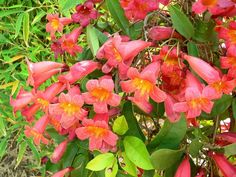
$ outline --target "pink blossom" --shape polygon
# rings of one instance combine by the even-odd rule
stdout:
[[[59,42],[61,45],[62,52],[63,51],[65,51],[71,55],[74,56],[77,54],[75,53],[81,53],[83,49],[82,48],[82,47],[77,44],[78,39],[80,34],[81,34],[83,28],[81,27],[77,27],[79,28],[74,29],[71,33],[63,35],[59,40]]]
[[[164,101],[166,98],[166,94],[156,86],[156,81],[158,77],[160,66],[158,62],[154,62],[145,67],[141,73],[140,74],[136,68],[134,68],[130,67],[128,71],[127,76],[132,80],[124,81],[120,82],[121,87],[124,92],[129,93],[133,93],[134,91],[134,98],[130,99],[137,104],[141,109],[148,113],[150,113],[150,107],[151,109],[150,103],[148,103],[150,97],[155,101],[159,103]]]
[[[174,31],[174,29],[170,27],[160,26],[156,26],[152,27],[148,32],[148,35],[152,40],[157,41],[164,40],[168,39],[172,37],[174,37],[178,34]]]
[[[51,116],[60,116],[60,122],[62,126],[62,127],[66,129],[70,127],[74,124],[79,120],[81,120],[86,117],[87,113],[82,107],[84,103],[84,101],[81,95],[79,94],[75,94],[67,93],[69,94],[61,93],[59,97],[58,103],[49,105],[49,112]]]
[[[236,143],[236,133],[234,132],[225,132],[223,133],[217,134],[216,137],[217,142],[216,144],[222,145],[226,145],[234,143]]]
[[[72,16],[73,21],[77,23],[81,23],[79,24],[84,27],[88,25],[89,24],[91,19],[96,19],[98,16],[98,12],[94,9],[94,5],[92,1],[86,1],[85,3],[81,5],[77,5],[76,8],[76,14],[75,12]]]
[[[179,112],[175,112],[173,108],[175,103],[177,103],[177,101],[169,95],[167,95],[167,97],[164,102],[165,110],[167,117],[168,118],[170,122],[177,122],[180,118],[180,114]]]
[[[27,82],[36,89],[44,82],[50,78],[54,75],[62,71],[63,67],[65,66],[64,64],[50,61],[46,61],[34,63],[31,63],[31,62],[27,60],[28,67],[28,71],[29,75]]]
[[[217,166],[220,170],[222,173],[224,177],[235,177],[236,175],[236,167],[231,164],[223,154],[219,154],[214,152],[210,152],[209,155],[215,162]]]
[[[100,68],[100,64],[97,62],[95,62],[90,60],[86,60],[84,61],[78,62],[72,66],[70,67],[70,71],[66,74],[65,75],[61,75],[58,77],[59,81],[66,83],[72,84],[91,73],[95,70]]]
[[[102,78],[98,79],[100,80],[89,80],[86,85],[88,92],[84,93],[83,92],[83,97],[86,103],[89,104],[93,104],[94,108],[94,111],[97,113],[107,113],[108,111],[108,105],[114,106],[114,107],[119,105],[121,100],[121,97],[113,92],[114,88],[114,83],[112,79]]]
[[[229,47],[227,51],[227,56],[223,57],[220,58],[221,66],[222,69],[229,69],[228,72],[228,76],[233,77],[231,78],[236,78],[236,56],[235,52],[236,48],[233,44],[233,46]]]
[[[68,140],[65,140],[59,144],[55,149],[52,155],[51,159],[52,163],[56,163],[59,162],[63,155],[65,151],[67,146]]]
[[[108,73],[114,68],[118,68],[119,72],[119,76],[121,79],[125,79],[127,71],[133,60],[136,55],[141,51],[147,47],[151,45],[151,43],[140,40],[128,41],[125,42],[117,33],[115,36],[111,38],[105,43],[103,45],[98,51],[97,54],[97,58],[100,59],[105,59],[108,61],[103,65],[102,70],[104,73]]]
[[[69,172],[73,170],[73,168],[72,167],[68,167],[54,174],[52,177],[63,177]]]
[[[26,137],[33,137],[34,143],[37,145],[39,145],[41,141],[45,144],[48,144],[49,142],[49,140],[44,137],[43,134],[45,130],[49,120],[47,115],[45,115],[39,119],[35,124],[33,127],[26,126],[25,129],[24,134],[25,132]]]
[[[54,39],[55,37],[55,33],[56,31],[61,32],[63,31],[63,28],[64,26],[69,24],[72,23],[72,19],[63,17],[64,18],[59,18],[59,15],[57,14],[48,14],[47,17],[46,17],[49,22],[47,23],[46,27],[46,31],[51,33],[50,34],[51,38]]]
[[[82,123],[83,125],[83,127],[77,128],[76,133],[77,137],[82,140],[84,140],[89,138],[89,148],[91,151],[95,150],[99,150],[103,152],[106,152],[110,150],[114,150],[118,139],[117,135],[116,135],[110,130],[109,129],[108,123],[104,122],[106,121],[101,121],[97,120],[97,121],[89,119],[84,119]]]
[[[195,87],[188,87],[185,91],[185,97],[186,101],[177,103],[174,104],[174,111],[179,112],[186,112],[187,114],[186,118],[194,118],[200,115],[202,110],[206,112],[206,113],[210,113],[213,107],[213,104],[215,104],[211,101],[212,97],[212,89],[206,88],[203,89],[202,92],[200,91]]]
[[[184,158],[184,159],[179,166],[175,174],[175,177],[191,177],[191,169],[189,161],[189,157],[188,156]]]

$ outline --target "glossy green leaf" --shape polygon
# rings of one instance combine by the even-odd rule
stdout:
[[[114,20],[117,24],[123,31],[124,32],[128,35],[129,33],[129,22],[125,16],[124,13],[124,11],[120,5],[119,0],[106,0],[106,4],[109,11],[114,19]]]
[[[72,142],[67,145],[67,147],[66,152],[63,154],[62,163],[63,161],[62,165],[64,169],[65,168],[71,166],[72,166],[73,161],[79,149],[79,148],[75,141]]]
[[[236,121],[236,99],[235,97],[232,101],[232,106],[233,116]]]
[[[136,177],[137,175],[137,169],[135,165],[129,160],[125,152],[121,152],[123,153],[119,153],[118,156],[118,160],[121,167],[123,169],[128,173],[131,175]]]
[[[196,44],[190,41],[187,43],[187,46],[188,54],[192,56],[198,57],[199,55],[199,53],[198,48]]]
[[[114,160],[110,165],[106,167],[105,172],[105,177],[116,177],[116,175],[118,171],[118,166],[117,161],[115,158]]]
[[[29,20],[29,13],[24,13],[23,20],[23,38],[26,45],[28,46],[29,34],[30,30],[29,32],[30,27]]]
[[[188,39],[192,37],[193,37],[194,33],[194,27],[190,20],[189,20],[188,16],[184,14],[181,10],[179,6],[175,5],[169,6],[169,10],[171,18],[173,25],[174,28],[182,35]]]
[[[89,162],[86,167],[88,169],[94,171],[99,171],[104,169],[113,162],[114,158],[115,158],[113,154],[111,153],[104,153],[106,154],[101,154],[97,156],[93,159],[90,161]]]
[[[235,155],[236,153],[236,143],[234,143],[223,147],[224,151],[224,154],[227,156]]]
[[[33,26],[34,25],[42,19],[47,13],[45,11],[41,10],[34,18],[31,24]]]
[[[221,98],[215,101],[214,106],[211,112],[211,116],[213,116],[213,117],[218,115],[224,112],[228,109],[232,102],[232,96],[230,95],[223,95]]]
[[[126,136],[124,139],[123,143],[124,143],[125,152],[130,161],[131,161],[136,165],[141,168],[147,170],[153,169],[153,168],[152,164],[150,160],[150,156],[146,148],[146,146],[139,138],[132,136]]]
[[[99,41],[97,35],[97,33],[95,31],[93,26],[89,25],[88,25],[86,29],[86,33],[87,39],[88,44],[93,54],[93,56],[96,56],[96,54],[99,48]]]
[[[145,136],[143,134],[142,130],[140,128],[136,118],[133,113],[133,107],[131,102],[129,101],[127,101],[123,106],[122,115],[124,115],[128,124],[129,129],[128,130],[126,133],[126,135],[136,136],[137,137],[144,141],[145,140]]]
[[[175,123],[172,123],[168,120],[166,120],[163,126],[159,132],[150,144],[147,146],[149,150],[159,149],[163,148],[178,149],[178,148],[186,133],[187,129],[187,125],[186,120],[184,115],[183,113],[179,121]]]
[[[192,140],[192,141],[189,147],[189,152],[192,157],[195,158],[199,155],[199,151],[200,151],[203,145],[199,140],[197,137],[196,139]]]
[[[12,9],[10,10],[1,10],[0,13],[0,18],[11,15],[11,14],[15,14],[20,12],[24,12],[23,11],[22,9]]]
[[[20,143],[19,148],[19,149],[16,161],[15,169],[16,169],[22,160],[27,147],[27,142],[23,141],[25,142]]]
[[[116,119],[113,124],[113,131],[119,135],[123,135],[127,132],[128,128],[128,125],[124,116],[123,114],[122,116],[121,116],[117,118]]]
[[[151,159],[152,163],[155,169],[160,170],[164,170],[169,168],[179,160],[180,160],[184,152],[185,151],[181,149],[181,150],[162,149],[161,149],[160,149],[151,154]]]

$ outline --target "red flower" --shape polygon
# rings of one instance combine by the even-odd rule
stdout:
[[[63,28],[64,26],[69,24],[72,23],[72,19],[63,17],[64,18],[59,18],[59,15],[57,14],[48,14],[47,17],[46,17],[49,22],[47,23],[46,27],[46,31],[49,32],[50,32],[51,38],[54,39],[55,37],[55,33],[56,31],[61,32],[63,31]]]
[[[39,119],[32,128],[28,126],[25,127],[25,131],[24,132],[27,138],[28,137],[33,137],[34,143],[37,145],[39,145],[41,141],[45,144],[48,144],[49,142],[49,140],[44,137],[43,134],[45,130],[49,120],[47,115],[45,115]]]
[[[153,40],[156,41],[164,40],[168,39],[172,37],[177,37],[181,36],[179,35],[175,32],[173,28],[169,27],[161,26],[156,26],[152,27],[148,32],[148,36]]]
[[[229,48],[228,48],[227,52],[227,56],[223,57],[220,58],[221,66],[222,69],[229,69],[228,72],[228,76],[234,78],[236,78],[236,56],[235,52],[236,48],[234,45],[232,46]]]
[[[226,145],[234,143],[236,143],[236,133],[232,132],[223,132],[225,133],[217,134],[216,137],[216,144],[223,145],[223,146]]]
[[[218,31],[218,36],[220,39],[224,39],[226,41],[226,45],[228,48],[233,45],[236,45],[236,23],[235,21],[231,21],[228,25],[227,27],[221,26],[216,28],[217,33]]]
[[[156,81],[158,77],[160,67],[158,63],[159,62],[154,62],[145,67],[141,73],[140,74],[136,68],[129,68],[127,75],[131,80],[119,82],[123,91],[127,93],[131,93],[134,92],[134,98],[130,98],[133,102],[137,104],[142,110],[148,113],[152,112],[151,111],[151,106],[149,102],[149,97],[150,97],[155,101],[159,103],[159,102],[163,102],[166,98],[166,94],[156,86]]]
[[[81,27],[74,29],[71,33],[63,35],[59,40],[59,42],[61,45],[62,52],[63,51],[65,51],[69,53],[70,55],[75,56],[77,52],[78,53],[81,53],[83,49],[82,48],[81,46],[77,45],[77,41],[79,37],[79,36],[81,33],[83,28]]]
[[[67,173],[73,170],[73,168],[72,167],[68,167],[54,174],[52,177],[64,177],[66,174]]]
[[[116,143],[118,139],[117,135],[116,135],[110,130],[109,129],[108,123],[107,123],[104,121],[96,121],[89,119],[84,119],[82,123],[83,125],[83,127],[77,128],[76,133],[77,137],[82,140],[89,138],[89,148],[91,151],[95,150],[99,150],[103,152],[106,152],[110,150],[115,150],[116,148]]]
[[[102,70],[105,73],[109,73],[114,67],[118,67],[119,72],[119,76],[121,79],[125,79],[127,71],[133,60],[136,55],[141,51],[147,47],[151,45],[151,43],[140,40],[137,40],[126,42],[117,33],[113,38],[111,38],[105,43],[103,45],[99,50],[97,53],[97,58],[100,59],[107,59],[108,61],[103,65]]]
[[[210,152],[209,155],[215,162],[218,167],[222,173],[224,177],[235,177],[236,175],[236,167],[231,164],[223,154],[219,154],[214,152]]]
[[[80,25],[84,27],[88,25],[89,24],[91,19],[96,19],[98,16],[98,12],[94,9],[94,5],[93,2],[89,1],[87,1],[82,5],[77,5],[76,10],[77,12],[72,15],[72,18],[74,22],[79,23],[80,23]]]
[[[191,177],[191,169],[189,161],[189,157],[188,156],[184,158],[184,159],[179,166],[175,174],[175,177]]]
[[[114,88],[114,84],[112,79],[102,78],[98,79],[100,80],[89,80],[86,85],[88,92],[84,93],[83,94],[84,99],[87,104],[93,104],[94,108],[94,111],[97,113],[106,113],[108,112],[108,108],[107,105],[116,106],[117,106],[120,104],[121,98],[119,95],[113,93]]]
[[[167,116],[170,122],[177,122],[180,118],[180,114],[179,112],[175,112],[173,108],[175,103],[177,103],[177,101],[169,95],[167,93],[167,97],[164,102],[165,110]]]

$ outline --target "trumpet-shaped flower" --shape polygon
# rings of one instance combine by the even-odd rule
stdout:
[[[77,5],[76,8],[76,14],[75,12],[72,16],[73,21],[77,23],[81,23],[79,24],[84,27],[88,25],[89,24],[91,19],[96,19],[98,17],[98,13],[94,7],[94,5],[92,1],[86,1],[85,3],[81,5]]]
[[[81,120],[86,117],[87,113],[82,107],[84,103],[84,101],[81,95],[77,94],[72,94],[68,93],[68,94],[61,93],[59,97],[59,103],[49,105],[49,112],[51,116],[60,116],[60,122],[62,126],[62,127],[66,129],[70,127],[74,124],[79,120]]]
[[[222,173],[224,177],[235,177],[236,175],[236,167],[230,163],[227,159],[223,154],[219,154],[214,152],[210,152],[209,155],[215,162],[217,166],[220,170]]]
[[[181,163],[178,168],[175,174],[175,177],[191,177],[191,169],[189,161],[189,157],[187,156]]]
[[[70,67],[70,71],[66,74],[65,75],[61,75],[58,77],[59,81],[66,83],[72,84],[91,73],[95,70],[100,68],[100,64],[97,62],[96,62],[89,60],[85,60],[87,61],[82,61],[77,63]]]
[[[200,115],[202,110],[206,112],[206,113],[210,113],[213,107],[213,104],[215,104],[211,101],[212,97],[212,89],[208,88],[207,87],[202,90],[202,94],[196,87],[190,87],[185,90],[185,97],[186,101],[177,103],[174,104],[174,111],[179,112],[186,112],[187,114],[186,118],[194,118]]]
[[[38,91],[35,95],[34,104],[30,105],[32,106],[27,107],[22,110],[22,115],[25,116],[27,121],[31,121],[34,120],[34,117],[33,117],[38,110],[40,109],[44,111],[46,113],[48,113],[48,108],[50,103],[52,102],[56,95],[63,91],[65,88],[65,84],[58,82],[57,82],[46,88],[45,91]]]
[[[63,28],[64,26],[69,24],[72,23],[73,20],[69,18],[64,18],[66,17],[59,18],[59,15],[57,14],[48,14],[47,17],[46,17],[49,22],[46,25],[46,31],[51,33],[50,34],[51,38],[54,39],[55,37],[55,33],[56,31],[61,32],[63,31]]]
[[[228,48],[227,52],[227,56],[223,57],[222,56],[220,60],[221,64],[221,68],[224,69],[229,69],[228,72],[228,76],[234,78],[236,78],[236,56],[235,52],[236,48],[235,46],[230,46],[232,47]]]
[[[54,174],[52,177],[63,177],[68,173],[74,169],[72,167],[68,167]]]
[[[45,115],[39,119],[35,124],[33,127],[26,126],[25,129],[24,134],[25,132],[26,137],[33,137],[33,140],[36,145],[39,145],[41,141],[45,144],[48,144],[49,142],[49,140],[44,137],[43,134],[49,121],[48,117],[49,116]]]
[[[12,99],[12,97],[10,97],[10,103],[13,108],[13,111],[16,112],[18,110],[22,110],[24,108],[30,103],[34,100],[34,96],[32,92],[28,92],[24,90],[21,88],[16,98],[17,99]]]
[[[104,121],[98,121],[100,120],[95,121],[90,119],[84,119],[82,123],[83,125],[83,127],[81,127],[77,128],[76,133],[76,134],[79,139],[84,140],[89,138],[89,148],[91,151],[95,150],[99,150],[103,152],[106,152],[110,150],[114,150],[115,147],[118,139],[117,135],[114,134],[109,128],[108,123],[107,123]]]
[[[166,94],[156,86],[156,81],[158,77],[160,66],[158,62],[153,62],[144,68],[142,72],[140,74],[136,68],[129,68],[127,75],[131,80],[119,82],[123,91],[127,93],[131,93],[134,92],[134,99],[131,99],[135,102],[138,103],[139,107],[143,110],[151,110],[145,108],[145,104],[146,106],[151,103],[148,103],[149,97],[150,97],[155,101],[159,103],[159,102],[163,102],[166,98]]]
[[[113,68],[117,68],[118,66],[119,74],[119,75],[121,79],[125,79],[127,71],[133,60],[136,55],[141,51],[147,47],[151,45],[151,43],[140,40],[128,41],[124,42],[124,40],[117,34],[112,38],[111,38],[105,43],[103,45],[99,50],[97,53],[97,58],[100,59],[105,59],[108,61],[103,65],[102,70],[105,73],[109,73]]]
[[[51,160],[53,163],[57,163],[62,157],[67,147],[68,140],[65,140],[59,144],[55,149],[52,155]]]
[[[94,108],[94,111],[97,113],[106,113],[108,112],[108,108],[107,105],[109,105],[114,106],[114,107],[119,105],[121,100],[121,97],[113,92],[114,88],[114,83],[112,79],[106,78],[102,78],[99,80],[89,80],[86,85],[88,92],[84,93],[83,94],[84,99],[87,104],[93,104]]]
[[[209,10],[212,8],[217,6],[218,0],[199,0],[193,4],[192,9],[196,14],[198,14],[202,13],[208,9]]]
[[[61,45],[61,49],[64,51],[68,52],[70,55],[75,56],[77,52],[78,53],[81,53],[83,49],[82,48],[82,47],[77,44],[78,39],[80,34],[81,34],[83,28],[81,27],[77,27],[79,28],[74,29],[71,33],[63,35],[59,40],[59,42]]]
[[[50,78],[54,75],[62,71],[63,67],[65,67],[65,65],[61,63],[54,62],[48,61],[39,62],[35,63],[32,63],[27,60],[28,67],[28,71],[29,75],[27,82],[36,89],[44,82],[48,79]]]
[[[235,21],[231,21],[227,27],[221,26],[216,28],[217,33],[218,31],[218,36],[220,39],[224,39],[226,43],[226,46],[229,47],[236,44],[236,23]]]
[[[123,8],[125,12],[126,17],[130,20],[132,21],[143,20],[149,12],[151,12],[158,9],[158,1],[156,0],[121,0],[121,5]]]
[[[157,41],[164,40],[168,39],[172,37],[176,38],[180,38],[181,36],[177,33],[175,32],[173,28],[169,27],[161,26],[156,26],[152,27],[148,32],[148,35],[152,40]]]
[[[165,111],[167,116],[171,123],[172,122],[177,122],[180,118],[180,114],[179,112],[175,112],[173,108],[175,103],[177,103],[177,101],[169,95],[167,95],[167,97],[165,101],[164,100]]]
[[[236,143],[236,133],[234,132],[226,132],[218,134],[216,136],[216,144],[220,145],[224,145],[222,146],[234,143]]]

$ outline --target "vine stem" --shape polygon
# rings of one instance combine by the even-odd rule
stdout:
[[[216,136],[218,127],[219,125],[219,116],[216,116],[216,120],[214,122],[214,127],[213,138],[212,143],[216,142],[215,141]]]

